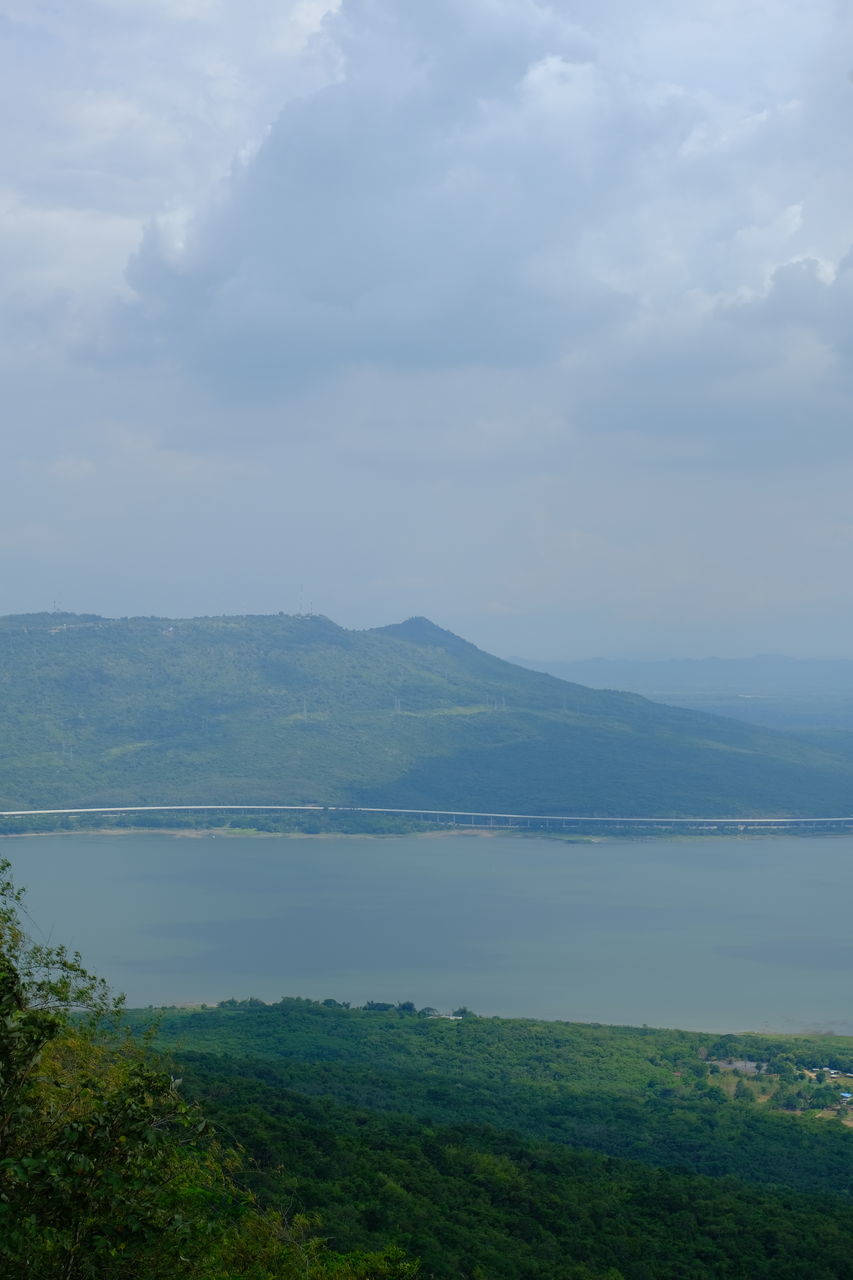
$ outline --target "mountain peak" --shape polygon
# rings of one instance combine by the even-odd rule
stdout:
[[[448,630],[442,628],[424,616],[413,616],[402,622],[374,629],[375,633],[392,636],[420,646],[438,648],[449,651],[473,650],[475,646]]]

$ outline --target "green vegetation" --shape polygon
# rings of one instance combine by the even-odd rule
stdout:
[[[392,1242],[422,1260],[422,1275],[438,1277],[600,1277],[651,1280],[670,1277],[833,1277],[853,1275],[849,1252],[853,1241],[853,1133],[840,1121],[839,1088],[799,1069],[827,1057],[825,1040],[743,1037],[464,1016],[452,1021],[406,1004],[349,1009],[335,1002],[286,999],[274,1005],[229,1001],[215,1009],[163,1011],[155,1037],[222,1130],[244,1146],[252,1161],[243,1177],[263,1204],[291,1203],[303,1212],[321,1214],[328,1237],[341,1249],[368,1249]],[[735,1052],[760,1069],[756,1075],[719,1066]],[[853,1041],[834,1039],[837,1060],[853,1059]],[[140,1028],[152,1015],[136,1011],[130,1018]],[[817,1118],[830,1102],[833,1116]]]
[[[242,617],[183,620],[98,618],[51,614],[0,619],[0,702],[4,725],[0,805],[3,809],[162,803],[317,803],[519,812],[609,814],[833,814],[853,809],[853,770],[846,744],[795,738],[682,709],[661,706],[634,695],[588,689],[503,662],[422,619],[370,631],[348,632],[322,617]]]
[[[173,1280],[181,1276],[197,1280],[294,1280],[298,1277],[335,1277],[339,1280],[402,1280],[416,1271],[394,1248],[346,1256],[329,1250],[302,1219],[287,1221],[276,1209],[264,1210],[233,1180],[240,1162],[217,1144],[200,1109],[181,1095],[178,1081],[120,1028],[120,1005],[111,1001],[103,984],[85,971],[76,955],[29,941],[20,924],[20,895],[7,879],[8,864],[0,864],[0,1275],[38,1280]]]
[[[441,1125],[467,1122],[520,1131],[532,1137],[701,1173],[726,1174],[801,1190],[823,1192],[836,1189],[839,1168],[853,1166],[853,1133],[808,1116],[794,1132],[810,1134],[795,1164],[790,1162],[791,1109],[816,1112],[837,1101],[843,1085],[821,1083],[803,1074],[801,1065],[830,1065],[825,1040],[721,1036],[701,1033],[512,1019],[466,1017],[458,1021],[380,1005],[365,1010],[288,998],[277,1004],[229,1001],[215,1009],[171,1011],[159,1023],[157,1044],[175,1052],[240,1059],[239,1074],[246,1079],[276,1081],[276,1086],[376,1111],[428,1116]],[[738,1057],[768,1065],[755,1078],[721,1070],[716,1063]],[[853,1040],[833,1036],[835,1061],[853,1062]],[[743,1078],[748,1094],[733,1100],[735,1080]],[[133,1024],[145,1025],[149,1018],[137,1011]]]
[[[352,810],[321,809],[290,812],[237,811],[177,811],[165,810],[94,813],[34,814],[0,819],[0,835],[144,831],[166,833],[192,831],[211,831],[239,835],[396,835],[417,834],[438,829],[452,829],[455,824],[422,819],[417,815],[369,813]]]

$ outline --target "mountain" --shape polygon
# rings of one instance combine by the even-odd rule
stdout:
[[[181,620],[42,614],[0,618],[0,805],[3,809],[161,803],[317,803],[596,815],[793,814],[818,816],[853,812],[853,768],[843,749],[688,710],[660,705],[637,695],[592,689],[502,661],[423,618],[365,631],[348,631],[322,616],[246,616]]]

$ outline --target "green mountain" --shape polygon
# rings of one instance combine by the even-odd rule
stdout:
[[[0,618],[0,805],[3,809],[162,803],[307,803],[600,815],[833,815],[853,812],[853,765],[843,749],[680,708],[659,705],[636,695],[594,690],[500,660],[422,618],[366,631],[349,631],[319,616],[255,616],[175,620],[44,614]]]

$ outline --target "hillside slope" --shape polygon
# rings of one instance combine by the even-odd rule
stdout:
[[[172,803],[330,803],[586,814],[833,814],[853,811],[853,766],[832,748],[717,717],[655,704],[639,696],[594,690],[504,662],[422,618],[368,631],[348,631],[318,616],[229,617],[186,620],[120,619],[47,614],[0,618],[0,806],[7,809],[69,805]]]
[[[155,1042],[219,1128],[240,1142],[251,1156],[250,1183],[263,1201],[321,1215],[325,1234],[346,1250],[394,1243],[421,1260],[425,1280],[747,1280],[837,1280],[851,1275],[853,1133],[839,1121],[839,1084],[812,1079],[801,1067],[821,1061],[853,1067],[853,1042],[846,1038],[715,1037],[698,1033],[468,1016],[453,1020],[417,1015],[411,1002],[349,1010],[334,1002],[284,999],[274,1005],[229,1001],[215,1009],[160,1011]],[[728,1067],[732,1055],[762,1067],[760,1075]],[[150,1010],[128,1015],[137,1028],[150,1024]]]

